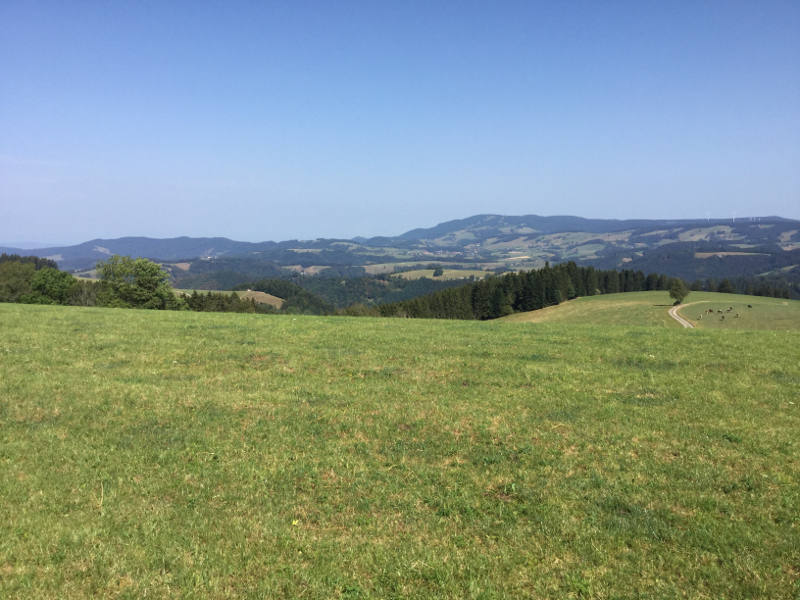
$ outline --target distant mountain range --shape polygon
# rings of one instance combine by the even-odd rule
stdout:
[[[800,221],[776,217],[760,217],[744,219],[646,220],[587,219],[571,216],[521,216],[479,215],[406,232],[400,236],[344,239],[293,240],[278,242],[242,242],[220,237],[208,238],[181,237],[166,239],[135,237],[92,240],[78,245],[35,249],[0,248],[0,252],[48,257],[57,261],[62,268],[76,271],[87,270],[114,253],[159,260],[178,275],[218,269],[234,270],[245,268],[268,273],[284,271],[309,275],[346,270],[348,274],[386,272],[437,263],[448,267],[492,270],[526,269],[569,260],[602,268],[629,268],[661,272],[689,279],[769,274],[800,281]]]

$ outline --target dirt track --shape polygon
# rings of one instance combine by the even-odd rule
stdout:
[[[677,305],[670,308],[668,312],[670,316],[681,324],[685,328],[694,328],[694,325],[682,317],[677,313],[678,309],[684,306],[689,306],[687,305]]]
[[[668,312],[670,316],[681,324],[685,328],[696,328],[693,324],[679,315],[677,311],[681,308],[690,306],[694,304],[708,303],[710,301],[701,301],[690,303],[677,305],[670,308]]]

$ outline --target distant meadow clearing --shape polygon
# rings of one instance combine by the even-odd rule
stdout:
[[[485,322],[167,312],[0,304],[0,598],[174,597],[305,598],[795,598],[800,594],[800,331],[695,329],[606,322],[600,324]],[[698,306],[681,311],[692,319]]]
[[[646,291],[586,296],[534,311],[514,314],[503,318],[503,322],[608,326],[637,326],[644,325],[661,328],[681,328],[680,324],[667,314],[673,301],[664,291]],[[679,314],[698,328],[704,329],[749,331],[753,330],[800,331],[800,301],[777,298],[711,292],[691,291],[678,310]]]

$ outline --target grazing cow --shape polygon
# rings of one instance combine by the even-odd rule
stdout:
[[[752,308],[752,306],[753,305],[749,304],[748,303],[747,308]]]
[[[720,320],[723,320],[724,322],[725,317],[724,313],[720,318]]]
[[[739,318],[740,316],[739,312],[738,314],[737,312],[735,315],[735,318]]]

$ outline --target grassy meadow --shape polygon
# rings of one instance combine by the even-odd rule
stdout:
[[[672,307],[672,301],[666,291],[647,291],[582,297],[536,311],[513,314],[501,320],[508,322],[514,322],[609,326],[632,326],[643,325],[656,327],[683,328],[680,324],[668,315],[668,309]],[[728,330],[800,330],[800,301],[775,298],[693,291],[687,297],[678,312],[698,328]],[[714,315],[702,314],[706,309],[714,309]],[[734,310],[727,313],[729,307]],[[723,310],[721,315],[716,310]]]
[[[668,315],[668,310],[673,305],[666,291],[656,292],[634,292],[581,297],[535,311],[513,314],[502,318],[502,322],[519,323],[541,323],[569,325],[615,326],[645,326],[675,328],[681,328],[680,324]]]
[[[649,318],[640,324],[610,319],[596,324],[485,322],[171,312],[0,304],[0,598],[174,597],[233,598],[797,598],[800,594],[800,331],[686,330]]]
[[[678,310],[679,314],[699,328],[709,329],[738,330],[766,329],[771,330],[800,330],[800,301],[728,294],[692,292],[685,301],[683,307]],[[709,308],[714,313],[708,313]]]

